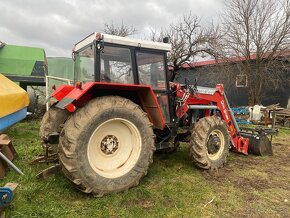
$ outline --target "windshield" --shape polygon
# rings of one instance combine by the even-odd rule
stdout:
[[[76,52],[75,67],[75,81],[85,82],[94,81],[95,81],[94,72],[94,57],[93,46],[90,46],[85,49],[77,53]]]

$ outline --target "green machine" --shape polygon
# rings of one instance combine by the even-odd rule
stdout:
[[[74,62],[72,58],[60,57],[46,57],[45,50],[42,48],[38,48],[23,46],[12,45],[6,44],[0,41],[0,73],[9,79],[17,83],[28,92],[30,101],[31,102],[28,109],[31,112],[35,111],[37,105],[44,102],[46,96],[49,96],[52,91],[52,85],[71,84],[74,78]],[[42,87],[38,87],[36,91],[28,86],[44,86]]]
[[[45,76],[47,73],[47,62],[46,55],[44,49],[40,48],[27,47],[25,46],[8,45],[0,41],[0,73],[1,73],[11,80],[15,82],[19,82],[20,86],[26,90],[26,87],[31,85],[36,86],[45,86]]]

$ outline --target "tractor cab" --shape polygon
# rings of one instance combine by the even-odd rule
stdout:
[[[76,44],[73,50],[73,55],[75,62],[75,74],[74,78],[75,82],[80,82],[84,83],[89,82],[99,82],[123,84],[146,85],[151,86],[156,96],[164,117],[165,123],[169,123],[170,121],[168,101],[168,93],[169,85],[167,77],[167,53],[172,49],[170,44],[134,39],[99,33],[95,32]]]

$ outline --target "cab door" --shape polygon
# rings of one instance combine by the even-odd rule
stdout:
[[[168,84],[166,74],[166,64],[165,60],[166,54],[162,52],[158,53],[159,52],[152,52],[144,50],[144,51],[140,49],[135,51],[136,55],[137,71],[139,84],[150,85],[154,91],[162,111],[165,123],[170,123],[169,105],[168,96]]]

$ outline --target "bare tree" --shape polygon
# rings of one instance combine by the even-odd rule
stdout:
[[[217,28],[211,27],[207,29],[201,26],[200,18],[199,18],[191,13],[183,15],[182,19],[175,23],[170,25],[169,29],[151,30],[151,40],[156,41],[162,41],[162,38],[169,37],[169,41],[172,46],[172,52],[168,55],[169,63],[173,68],[171,79],[173,82],[177,73],[180,69],[183,64],[188,64],[192,62],[197,55],[207,54],[214,55],[215,50],[211,48],[213,44],[216,44],[217,39],[220,37]]]
[[[224,58],[235,57],[237,64],[237,70],[248,78],[249,104],[251,105],[261,103],[263,92],[267,87],[279,86],[279,84],[285,82],[285,73],[283,69],[281,57],[289,56],[290,36],[290,9],[289,0],[228,0],[226,3],[226,11],[223,17],[223,25],[224,39],[223,44],[219,47],[223,49]]]
[[[105,33],[120,36],[125,37],[131,35],[133,35],[137,33],[137,29],[133,26],[129,26],[124,24],[122,20],[122,22],[120,26],[116,26],[112,21],[109,25],[109,23],[105,23],[104,26],[104,31]]]

